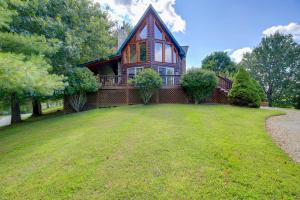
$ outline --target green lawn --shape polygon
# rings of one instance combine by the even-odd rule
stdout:
[[[114,108],[98,109],[82,113],[59,116],[52,116],[43,120],[31,121],[15,126],[0,129],[0,199],[217,199],[300,199],[300,165],[295,163],[273,143],[271,138],[265,130],[264,119],[273,114],[278,114],[278,111],[260,110],[218,105],[214,106],[178,105],[154,105],[148,106],[138,105]]]

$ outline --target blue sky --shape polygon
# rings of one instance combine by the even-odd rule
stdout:
[[[186,44],[190,46],[187,59],[189,66],[199,66],[204,57],[214,51],[222,51],[228,49],[236,50],[245,47],[254,47],[259,43],[263,35],[263,31],[270,27],[280,25],[287,25],[292,22],[300,24],[300,0],[253,0],[249,1],[237,0],[200,0],[202,1],[196,0],[177,0],[175,6],[176,11],[186,22],[186,28],[184,33],[174,33],[174,35],[181,44]]]
[[[109,6],[110,18],[121,23],[124,19],[135,25],[149,5],[152,4],[174,35],[180,44],[189,46],[189,50],[187,56],[187,63],[188,67],[195,66],[201,66],[201,60],[207,55],[214,51],[227,51],[235,62],[241,60],[243,53],[249,51],[258,44],[263,36],[274,33],[276,31],[293,34],[296,41],[300,42],[300,0],[205,0],[94,0],[104,7]]]

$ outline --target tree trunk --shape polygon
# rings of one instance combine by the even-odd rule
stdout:
[[[13,124],[21,122],[21,120],[20,105],[19,100],[17,94],[15,94],[15,93],[11,95],[11,124]]]
[[[37,99],[33,99],[32,102],[32,109],[33,107],[32,115],[34,116],[38,116],[42,115],[42,111],[41,102]]]

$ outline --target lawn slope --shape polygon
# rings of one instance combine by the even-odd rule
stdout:
[[[194,199],[231,198],[243,199],[247,198],[256,199],[300,199],[300,166],[295,163],[273,143],[271,137],[266,133],[264,121],[266,117],[277,113],[273,111],[226,106],[166,105],[154,105],[146,106],[139,105],[95,110],[77,114],[66,115],[37,121],[27,122],[20,125],[0,129],[0,199]]]

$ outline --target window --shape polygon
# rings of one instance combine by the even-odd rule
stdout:
[[[136,75],[141,71],[143,70],[143,67],[130,67],[132,68],[128,68],[127,71],[128,77],[132,78]]]
[[[163,35],[161,31],[157,26],[156,24],[154,25],[155,39],[163,40]]]
[[[130,47],[130,63],[136,63],[137,56],[136,55],[136,45],[135,44],[131,44]]]
[[[159,69],[159,73],[163,81],[163,85],[168,86],[174,85],[174,68],[170,67],[161,67],[160,65]]]
[[[160,43],[156,42],[155,45],[155,61],[160,62],[162,62],[162,43]]]
[[[145,54],[147,53],[146,48],[146,42],[143,42],[139,44],[139,51],[140,53],[139,58],[140,62],[146,62],[147,55]]]
[[[165,62],[170,63],[172,63],[172,46],[168,44],[166,44],[165,47]]]
[[[173,63],[177,63],[177,56],[175,48],[173,51]]]
[[[128,48],[126,48],[123,53],[123,61],[125,64],[128,63],[128,59],[129,61],[128,56],[129,56],[128,53]]]
[[[147,25],[145,25],[142,30],[141,30],[139,35],[139,39],[146,39],[147,37]]]

